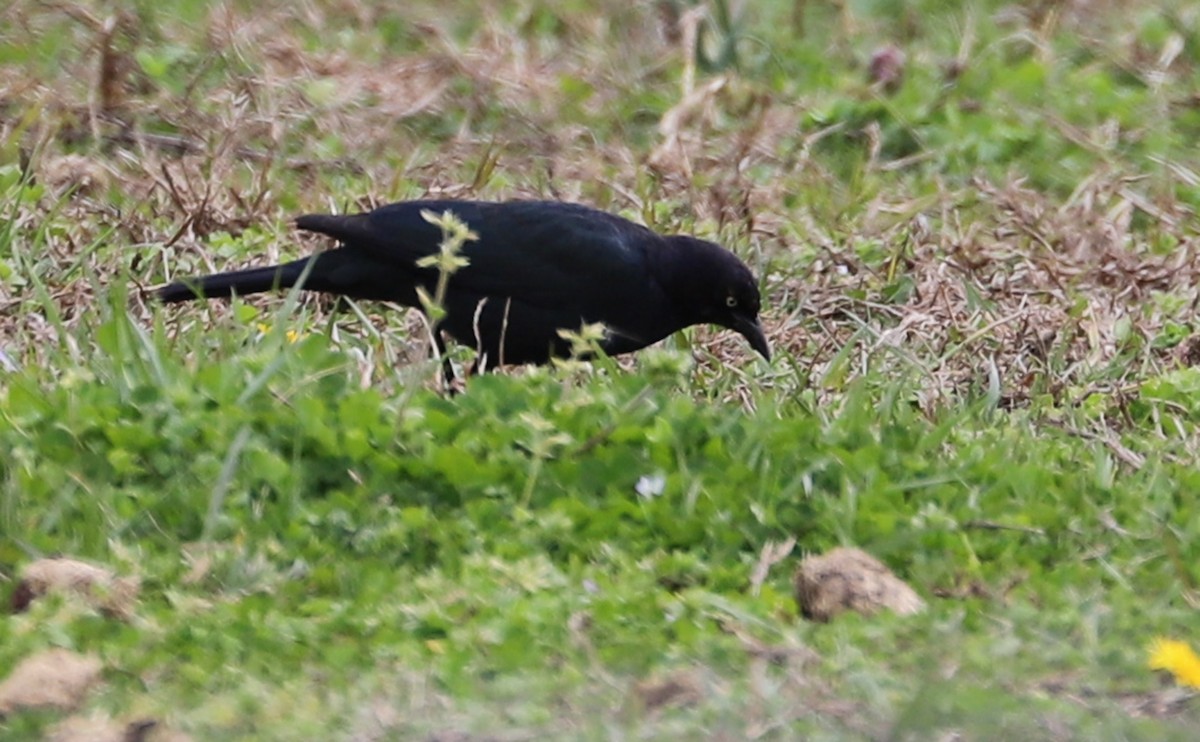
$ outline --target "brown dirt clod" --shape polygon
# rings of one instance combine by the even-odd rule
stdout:
[[[882,609],[888,609],[899,615],[909,615],[922,611],[925,604],[915,591],[897,577],[882,563],[867,553],[855,548],[838,547],[822,555],[805,557],[797,570],[794,583],[796,600],[803,615],[809,619],[824,622],[848,610],[870,616]]]
[[[104,715],[94,716],[71,716],[54,725],[47,734],[46,742],[129,742],[126,726]]]
[[[84,599],[88,604],[109,616],[123,620],[130,619],[140,588],[140,580],[132,577],[118,577],[106,568],[70,558],[47,558],[30,563],[22,570],[20,579],[11,599],[12,612],[23,612],[35,599],[51,593],[76,595]]]
[[[70,710],[79,706],[90,689],[99,679],[102,668],[102,662],[95,656],[78,654],[68,650],[55,648],[32,655],[21,661],[0,685],[0,717],[18,710],[38,708],[55,708]]]
[[[47,742],[190,742],[190,736],[166,727],[155,719],[140,719],[132,721],[118,721],[104,714],[94,714],[87,716],[78,715],[66,718],[51,728],[46,738]]]
[[[653,677],[645,679],[635,685],[634,692],[644,708],[651,711],[665,707],[692,705],[701,698],[701,691],[696,680],[686,673],[674,673],[664,677]]]

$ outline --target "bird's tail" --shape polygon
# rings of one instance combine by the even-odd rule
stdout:
[[[215,274],[199,278],[177,281],[155,291],[156,297],[165,304],[201,298],[215,298],[247,295],[271,290],[292,288],[300,281],[311,258],[307,257],[286,264]]]

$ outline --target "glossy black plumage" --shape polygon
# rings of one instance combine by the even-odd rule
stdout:
[[[716,244],[686,236],[662,236],[627,220],[583,205],[541,201],[487,202],[429,200],[397,203],[357,215],[307,215],[295,220],[299,229],[330,235],[341,243],[340,247],[277,266],[249,269],[172,283],[156,291],[160,301],[175,302],[202,297],[225,297],[293,287],[309,269],[302,288],[361,299],[390,301],[418,308],[417,286],[433,294],[438,271],[416,266],[418,259],[437,253],[442,229],[423,218],[422,213],[451,211],[479,236],[461,249],[470,264],[451,275],[444,303],[447,313],[439,328],[485,355],[487,367],[509,363],[540,363],[569,353],[569,343],[559,336],[559,329],[577,330],[585,323],[603,322],[608,331],[600,346],[611,355],[637,350],[689,325],[711,323],[734,329],[746,337],[754,349],[769,359],[769,348],[758,323],[759,293],[752,272],[735,255]]]

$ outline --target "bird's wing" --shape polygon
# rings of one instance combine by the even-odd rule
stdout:
[[[590,317],[613,313],[615,305],[657,300],[658,287],[649,274],[647,252],[654,249],[659,237],[643,227],[599,211],[580,206],[550,202],[517,202],[484,209],[480,240],[465,249],[470,265],[454,281],[486,295],[512,296],[534,306],[572,309]]]
[[[585,206],[555,202],[528,202],[415,201],[386,205],[366,214],[330,217],[311,216],[298,219],[300,228],[325,233],[411,274],[415,272],[430,284],[437,276],[433,268],[416,272],[415,262],[437,252],[442,236],[440,228],[424,219],[422,211],[439,214],[450,210],[479,236],[464,245],[462,252],[470,264],[453,275],[451,285],[479,295],[511,299],[539,307],[574,312],[591,318],[612,314],[612,306],[633,311],[631,304],[659,301],[659,287],[649,274],[647,252],[660,237],[631,222]]]
[[[343,215],[314,214],[299,217],[295,223],[300,229],[325,234],[352,248],[364,250],[379,259],[411,272],[418,260],[437,251],[441,236],[440,228],[423,218],[423,212],[428,211],[438,214],[453,205],[456,212],[466,212],[461,218],[477,221],[479,217],[477,205],[471,202],[427,201],[413,201],[391,204],[366,213]]]

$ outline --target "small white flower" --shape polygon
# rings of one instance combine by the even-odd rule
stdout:
[[[649,499],[661,495],[665,488],[666,479],[664,474],[660,473],[656,473],[651,475],[645,475],[639,478],[635,486],[636,492],[644,498]]]

